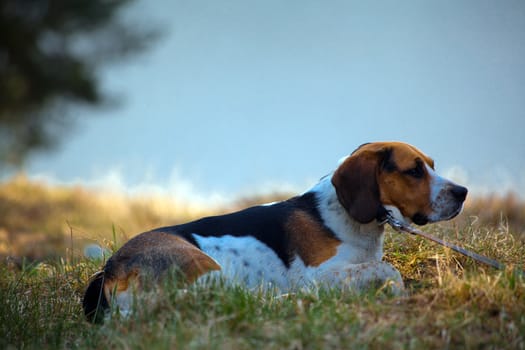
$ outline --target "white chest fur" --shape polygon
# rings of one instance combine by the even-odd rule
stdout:
[[[383,254],[383,248],[384,230],[383,226],[379,226],[375,220],[367,224],[361,224],[350,217],[339,201],[331,180],[331,176],[325,176],[311,191],[316,193],[319,201],[318,208],[325,225],[332,230],[342,243],[338,250],[337,258],[352,264],[376,261],[381,261]]]

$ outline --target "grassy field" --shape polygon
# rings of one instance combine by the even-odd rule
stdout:
[[[82,252],[86,244],[95,242],[111,251],[135,234],[153,227],[186,221],[204,215],[218,213],[284,196],[275,194],[264,198],[241,199],[225,208],[199,208],[164,197],[131,198],[117,194],[101,193],[80,188],[49,186],[18,177],[0,185],[0,348],[175,349],[251,349],[255,348],[278,349],[342,349],[380,349],[472,348],[525,349],[525,279],[514,272],[511,267],[523,267],[525,252],[525,204],[513,196],[470,199],[463,214],[452,222],[425,227],[425,231],[501,261],[510,267],[505,271],[496,271],[420,238],[387,231],[384,257],[401,271],[407,287],[407,296],[394,297],[382,291],[372,291],[359,295],[328,288],[281,296],[213,283],[187,286],[173,279],[139,297],[139,305],[129,319],[113,318],[102,326],[88,324],[83,317],[80,300],[87,280],[104,262],[85,259]]]

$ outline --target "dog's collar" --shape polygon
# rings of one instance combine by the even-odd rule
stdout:
[[[391,217],[392,216],[390,211],[385,208],[385,207],[381,205],[378,209],[378,211],[376,217],[377,223],[378,221],[378,226],[382,226],[388,222],[389,222],[389,217]]]
[[[384,218],[381,224],[382,226],[386,223],[388,223],[395,231],[400,232],[404,232],[412,234],[421,234],[421,231],[417,229],[409,224],[402,221],[394,217],[391,212],[387,210]]]

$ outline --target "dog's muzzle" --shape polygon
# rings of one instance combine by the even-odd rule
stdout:
[[[419,225],[423,225],[430,222],[449,220],[458,215],[461,211],[468,192],[468,188],[455,184],[451,184],[440,191],[432,204],[432,213],[426,217],[425,215],[418,213],[412,219],[413,222]]]

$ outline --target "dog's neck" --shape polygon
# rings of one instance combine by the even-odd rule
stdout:
[[[379,224],[376,220],[365,224],[361,224],[351,217],[339,201],[334,187],[331,181],[331,174],[321,179],[309,192],[314,192],[317,198],[319,211],[325,225],[342,241],[344,245],[348,245],[355,249],[362,250],[363,255],[368,257],[372,260],[381,260],[383,253],[383,247],[384,225]]]

